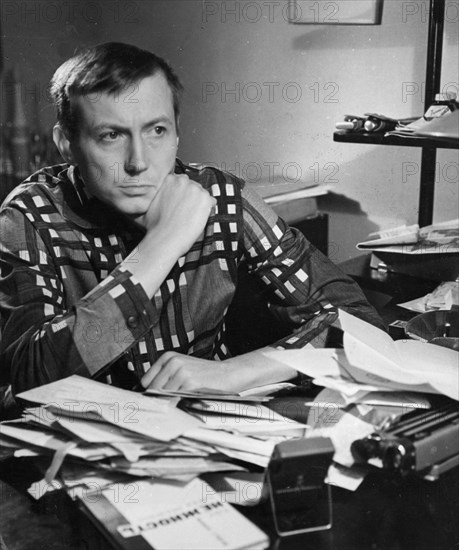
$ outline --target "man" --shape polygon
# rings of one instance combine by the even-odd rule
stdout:
[[[236,290],[238,265],[245,262],[251,274],[266,285],[271,307],[283,317],[299,324],[308,322],[337,305],[374,323],[380,322],[358,288],[298,233],[290,229],[240,179],[212,168],[190,168],[177,159],[180,81],[165,61],[148,52],[126,44],[110,43],[91,48],[64,63],[54,74],[50,92],[58,110],[53,138],[66,164],[35,172],[5,200],[0,215],[2,249],[0,287],[1,340],[0,351],[2,381],[12,385],[14,393],[73,374],[89,376],[128,388],[137,386],[171,389],[213,388],[234,391],[291,378],[295,372],[273,361],[270,365],[259,351],[232,358],[226,346],[225,315]]]

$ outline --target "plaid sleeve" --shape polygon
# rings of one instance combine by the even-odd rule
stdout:
[[[66,271],[55,264],[39,235],[23,214],[13,209],[4,209],[0,216],[0,318],[1,322],[0,361],[0,383],[12,384],[14,393],[73,374],[91,377],[110,364],[131,347],[157,320],[156,312],[141,285],[136,282],[128,270],[118,267],[90,292],[72,305],[67,305],[63,281]]]
[[[376,312],[368,302],[358,285],[306,239],[302,233],[290,227],[259,197],[245,185],[242,192],[244,227],[244,252],[250,272],[261,280],[266,286],[267,297],[271,311],[282,321],[297,327],[313,323],[316,316],[333,321],[335,317],[336,308],[341,308],[377,326],[385,328]],[[303,346],[304,341],[300,338]]]

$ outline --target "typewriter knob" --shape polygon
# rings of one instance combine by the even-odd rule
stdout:
[[[365,438],[358,440],[354,441],[351,445],[351,453],[354,459],[358,463],[366,463],[370,458],[380,457],[381,443],[381,437],[377,434],[372,434]]]
[[[413,455],[410,441],[391,441],[386,443],[382,456],[383,467],[392,470],[403,472],[409,471],[413,466]]]

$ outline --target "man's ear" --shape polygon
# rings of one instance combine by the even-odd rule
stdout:
[[[70,142],[60,124],[56,124],[53,128],[53,140],[62,157],[66,163],[71,164],[76,164],[75,161]]]

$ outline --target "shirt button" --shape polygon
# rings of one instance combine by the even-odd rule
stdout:
[[[127,318],[127,325],[128,327],[133,329],[137,327],[138,325],[138,320],[137,316],[132,315]]]

